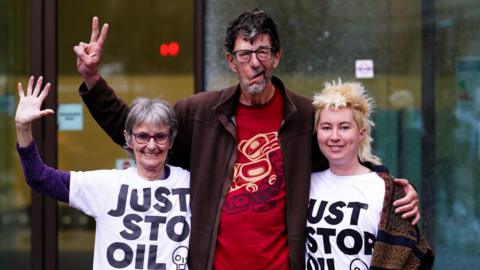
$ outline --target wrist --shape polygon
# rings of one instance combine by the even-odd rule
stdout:
[[[18,125],[16,126],[17,134],[17,142],[19,146],[23,148],[27,146],[31,143],[33,139],[31,127],[31,124],[28,124],[24,125]]]
[[[17,120],[15,121],[16,129],[19,131],[27,132],[31,130],[33,128],[31,128],[32,126],[31,122],[22,122]]]
[[[86,77],[84,79],[85,84],[89,90],[93,88],[100,79],[101,78],[99,74],[97,72],[97,74]]]

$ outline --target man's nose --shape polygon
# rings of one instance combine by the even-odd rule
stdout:
[[[252,52],[250,59],[250,65],[254,67],[257,67],[261,65],[261,63],[257,56],[258,55],[254,52]]]

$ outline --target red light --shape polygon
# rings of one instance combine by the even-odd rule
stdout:
[[[175,42],[165,43],[164,43],[160,45],[159,52],[162,57],[166,57],[170,56],[175,57],[179,54],[180,50],[180,45],[179,43],[174,41]]]
[[[175,42],[171,42],[169,45],[169,52],[171,56],[177,56],[180,50],[180,46],[179,43]]]
[[[163,58],[164,57],[168,56],[169,50],[169,46],[166,44],[162,44],[160,47],[160,54]]]

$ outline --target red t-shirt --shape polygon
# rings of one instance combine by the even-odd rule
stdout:
[[[237,159],[234,170],[234,178],[223,206],[217,241],[214,265],[216,270],[255,269],[263,270],[270,269],[274,270],[289,269],[288,260],[288,250],[285,209],[286,197],[283,161],[280,143],[277,136],[283,117],[283,97],[276,88],[274,96],[267,104],[259,106],[251,106],[239,105],[236,112]]]

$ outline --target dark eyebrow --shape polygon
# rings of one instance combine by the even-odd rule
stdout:
[[[255,51],[261,49],[274,49],[268,46],[263,46],[263,45],[259,47],[254,50],[252,49],[253,50],[249,49],[246,49],[236,50],[236,52],[243,51],[248,51],[250,52]]]

